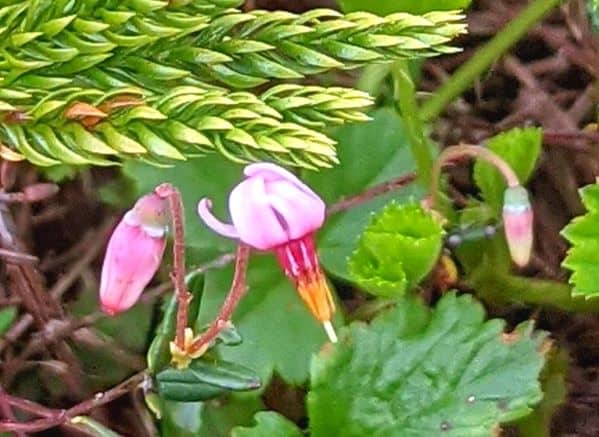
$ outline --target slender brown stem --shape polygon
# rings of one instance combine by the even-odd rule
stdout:
[[[352,208],[373,199],[374,198],[387,193],[403,187],[411,183],[416,180],[416,173],[409,173],[372,187],[359,194],[345,198],[343,198],[330,206],[327,210],[327,215],[332,215]]]
[[[207,331],[203,333],[201,337],[194,341],[187,351],[191,355],[207,348],[210,344],[225,327],[230,320],[234,310],[241,299],[247,290],[246,275],[249,257],[250,249],[247,245],[240,243],[237,248],[235,268],[235,272],[230,290],[224,302],[216,319],[212,322]]]
[[[61,425],[65,423],[72,418],[88,412],[93,409],[108,403],[128,393],[142,382],[145,376],[145,372],[143,371],[135,374],[120,384],[105,392],[96,393],[93,398],[84,401],[68,409],[51,410],[33,402],[8,396],[3,396],[7,403],[21,409],[37,414],[45,418],[27,422],[5,421],[0,422],[0,432],[37,432]]]
[[[184,221],[183,203],[180,192],[171,184],[165,183],[156,188],[156,193],[168,200],[172,223],[173,243],[173,269],[171,273],[171,277],[177,298],[178,304],[177,310],[175,344],[183,351],[185,347],[185,328],[187,328],[189,304],[192,298],[191,294],[188,290],[185,281],[185,258]]]
[[[431,177],[431,200],[430,204],[432,209],[436,208],[438,202],[440,177],[442,167],[448,162],[465,157],[471,157],[483,159],[495,167],[502,175],[505,179],[508,186],[512,187],[520,185],[518,177],[509,165],[500,157],[489,149],[480,146],[470,145],[457,145],[448,147],[438,156],[433,166]]]

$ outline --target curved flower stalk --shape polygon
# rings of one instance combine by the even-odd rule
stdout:
[[[274,164],[268,163],[257,163],[246,166],[244,173],[246,178],[231,191],[229,198],[229,209],[232,219],[232,224],[221,223],[211,212],[211,201],[205,197],[198,203],[198,213],[207,226],[216,232],[226,237],[238,239],[255,249],[274,252],[287,277],[293,282],[300,296],[316,319],[322,323],[331,341],[336,342],[337,338],[331,322],[335,307],[331,292],[319,263],[315,247],[314,234],[323,225],[325,218],[325,205],[322,199],[292,173]]]
[[[103,263],[100,286],[100,302],[103,311],[110,315],[115,315],[129,309],[137,302],[143,291],[158,269],[162,259],[166,244],[166,233],[169,216],[168,211],[168,204],[166,199],[155,193],[150,193],[140,198],[132,209],[127,212],[116,227],[110,238]]]
[[[507,187],[504,193],[504,201],[502,213],[505,236],[511,258],[517,266],[524,267],[529,263],[532,254],[533,242],[533,212],[527,190],[521,184],[513,169],[502,158],[492,151],[483,147],[471,145],[458,145],[445,148],[433,165],[431,191],[429,206],[434,210],[437,206],[439,194],[439,184],[441,169],[447,162],[467,156],[485,160],[496,168],[506,181]]]

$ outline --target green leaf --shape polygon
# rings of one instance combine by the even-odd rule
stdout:
[[[255,416],[256,425],[251,427],[237,427],[233,429],[232,437],[300,437],[303,435],[295,424],[277,412],[271,411],[260,411]]]
[[[341,8],[345,13],[357,11],[367,11],[383,16],[398,12],[406,12],[414,14],[423,14],[431,11],[465,9],[470,5],[471,0],[378,0],[374,1],[370,0],[337,0]]]
[[[175,294],[173,293],[166,303],[162,320],[158,326],[155,334],[147,353],[147,366],[150,373],[154,374],[167,366],[170,361],[171,356],[170,351],[170,342],[175,336],[176,323],[177,301]]]
[[[265,385],[274,370],[288,382],[300,384],[307,379],[310,357],[327,341],[323,328],[310,314],[289,282],[275,262],[273,255],[261,256],[253,254],[248,272],[248,291],[233,315],[233,321],[244,342],[237,346],[218,345],[219,355],[225,360],[242,363],[257,372]],[[212,320],[220,308],[229,289],[232,276],[232,267],[219,270],[209,270],[205,276],[205,285],[196,330],[204,326]]]
[[[162,407],[164,415],[161,425],[162,436],[190,437],[230,437],[232,428],[239,425],[250,425],[255,413],[263,408],[260,398],[252,393],[239,393],[228,398],[205,402],[182,402],[164,401]]]
[[[261,385],[260,380],[252,370],[240,365],[224,361],[213,362],[202,359],[194,360],[186,369],[168,368],[160,372],[156,377],[158,391],[161,397],[168,400],[182,401],[187,402],[202,401],[214,398],[228,391],[245,391],[258,389]]]
[[[499,424],[525,416],[542,397],[538,378],[544,362],[543,352],[545,333],[533,333],[531,323],[520,324],[511,334],[503,334],[504,322],[496,319],[485,321],[483,308],[469,295],[459,297],[450,292],[440,300],[435,309],[429,309],[416,298],[403,298],[394,309],[378,315],[370,325],[355,323],[342,333],[340,343],[325,349],[312,361],[312,386],[308,399],[311,435],[317,437],[340,435],[346,437],[371,435],[426,436],[490,436]]]
[[[569,281],[574,287],[572,292],[572,296],[584,296],[586,299],[599,296],[599,183],[585,187],[580,190],[582,201],[588,211],[585,215],[574,218],[560,233],[572,244],[562,265],[573,272]]]
[[[414,287],[433,267],[439,255],[442,245],[443,229],[441,225],[430,213],[423,210],[419,205],[413,204],[400,205],[392,201],[382,212],[374,216],[360,237],[357,248],[350,258],[348,269],[355,280],[368,291],[379,296],[394,297],[402,295],[406,289]]]
[[[16,307],[12,306],[0,309],[0,336],[4,334],[12,325],[16,318],[17,312]]]
[[[339,199],[361,193],[367,188],[387,181],[393,178],[413,171],[414,165],[400,118],[393,108],[382,108],[371,113],[372,121],[364,124],[350,125],[339,128],[333,136],[338,142],[338,152],[340,164],[334,168],[305,174],[305,181],[330,205]],[[356,240],[369,221],[373,211],[381,209],[392,199],[404,201],[415,195],[417,199],[424,193],[415,185],[405,189],[377,197],[345,212],[336,214],[329,218],[324,228],[318,235],[318,248],[324,267],[336,276],[351,280],[347,267],[347,260],[356,247]]]
[[[522,185],[526,183],[534,169],[541,150],[542,134],[541,128],[515,128],[498,135],[488,140],[487,147],[505,160],[515,172]],[[506,184],[499,171],[488,163],[479,159],[474,166],[474,179],[484,198],[498,217],[501,211]]]

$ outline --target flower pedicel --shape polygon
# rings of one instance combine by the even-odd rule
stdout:
[[[229,198],[229,209],[233,224],[222,223],[211,213],[211,201],[205,197],[198,203],[198,212],[203,221],[214,231],[226,237],[238,239],[256,249],[275,252],[279,263],[287,276],[292,280],[300,296],[316,319],[322,322],[331,342],[337,342],[337,337],[331,322],[335,307],[327,281],[320,267],[315,247],[314,234],[324,223],[326,207],[322,199],[292,173],[274,164],[268,163],[258,163],[245,166],[244,173],[246,178],[231,190]]]

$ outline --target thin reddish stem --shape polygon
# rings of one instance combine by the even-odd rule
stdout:
[[[171,217],[173,240],[173,269],[171,273],[171,277],[177,298],[178,304],[177,310],[175,343],[182,351],[185,347],[185,328],[187,327],[189,306],[192,296],[188,290],[185,281],[185,258],[184,219],[183,204],[180,192],[171,184],[165,183],[156,188],[156,193],[160,196],[168,200]]]
[[[230,290],[223,304],[217,317],[211,324],[207,331],[203,333],[201,337],[193,342],[188,351],[191,354],[202,350],[208,346],[228,324],[235,308],[247,290],[246,275],[249,257],[250,249],[247,245],[240,243],[237,248],[235,268],[235,272]]]

